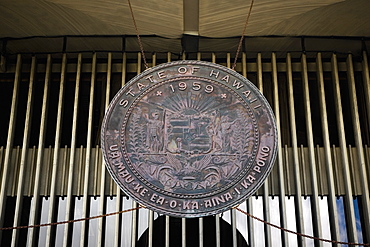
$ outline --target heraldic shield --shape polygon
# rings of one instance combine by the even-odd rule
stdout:
[[[133,111],[129,124],[130,128],[128,137],[130,145],[128,151],[130,158],[134,163],[136,169],[144,178],[151,178],[149,182],[156,185],[161,189],[178,193],[186,192],[192,194],[203,193],[216,185],[227,184],[232,180],[233,176],[242,169],[242,163],[247,163],[248,159],[251,154],[253,145],[253,128],[245,108],[238,99],[230,97],[228,104],[220,104],[218,99],[211,100],[198,94],[182,96],[179,94],[159,102],[157,97],[145,96]],[[229,111],[230,104],[235,110]]]

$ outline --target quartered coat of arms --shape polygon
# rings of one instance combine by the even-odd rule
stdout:
[[[276,125],[272,111],[265,98],[251,82],[236,72],[220,65],[207,62],[185,60],[163,64],[149,69],[135,77],[117,93],[106,112],[102,129],[102,148],[107,168],[115,181],[125,193],[148,208],[163,214],[179,217],[198,217],[220,213],[242,202],[257,190],[270,172],[276,156],[277,138]]]

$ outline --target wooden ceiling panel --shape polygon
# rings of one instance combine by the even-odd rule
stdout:
[[[273,28],[296,16],[301,16],[310,11],[319,8],[325,8],[329,5],[344,1],[342,0],[313,0],[309,1],[291,0],[279,1],[281,0],[255,0],[254,6],[253,6],[247,30],[247,35],[279,35],[281,34],[273,29]],[[249,10],[251,1],[239,0],[230,1],[226,0],[217,0],[213,1],[201,1],[200,8],[200,35],[208,37],[223,37],[240,36],[243,30],[245,21]],[[300,23],[293,23],[299,27]]]
[[[136,34],[127,0],[6,0],[0,2],[0,44],[6,44],[5,37],[16,38],[39,36],[45,37],[56,36],[102,36],[107,35],[118,36],[129,35],[133,38]],[[195,36],[226,39],[231,42],[228,48],[219,40],[202,39],[199,45],[200,50],[206,51],[214,49],[233,50],[233,38],[241,36],[251,0],[144,0],[131,0],[133,10],[140,35],[155,35],[165,39],[146,39],[144,43],[145,48],[154,51],[170,51],[177,52],[181,50],[181,38],[184,34]],[[248,36],[343,36],[370,37],[370,0],[361,0],[255,0],[246,34]],[[91,40],[88,44],[83,42],[78,43],[73,49],[84,50],[88,47],[98,47],[94,50],[102,47],[106,50],[136,48],[128,42],[124,44],[118,43],[114,45],[104,44]],[[9,43],[5,51],[10,52],[19,51],[20,42],[15,42],[13,47]],[[44,49],[34,42],[34,47],[28,47],[27,51]],[[276,47],[287,47],[290,43],[279,43]],[[246,44],[247,50],[256,46]],[[54,44],[60,49],[60,42]],[[27,45],[33,44],[29,41]],[[68,49],[73,45],[69,44]]]
[[[15,0],[13,1],[0,2],[0,23],[2,23],[0,30],[0,37],[22,37],[44,35],[50,36],[55,35],[129,35],[136,34],[127,1],[121,1],[113,0],[109,1],[97,0],[51,0],[41,1]],[[182,1],[150,0],[144,1],[132,1],[132,5],[135,17],[140,34],[146,35],[157,35],[170,38],[181,37],[183,26],[183,16]]]
[[[314,9],[292,17],[283,21],[264,30],[265,34],[279,33],[281,35],[288,35],[292,36],[299,35],[326,36],[370,36],[370,1],[366,0],[348,0],[345,1]]]

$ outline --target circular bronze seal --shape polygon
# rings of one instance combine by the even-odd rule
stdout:
[[[185,60],[162,64],[147,70],[133,78],[128,84],[119,91],[112,101],[106,113],[102,128],[102,149],[107,168],[115,181],[125,193],[141,204],[159,213],[177,217],[200,217],[219,213],[241,203],[260,187],[270,172],[276,156],[277,140],[277,132],[275,120],[269,104],[257,88],[248,80],[236,72],[223,66],[207,62]]]

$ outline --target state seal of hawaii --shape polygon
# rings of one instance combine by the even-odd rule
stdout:
[[[199,217],[217,214],[241,203],[250,196],[261,186],[271,170],[276,157],[277,143],[277,129],[273,113],[266,99],[252,83],[240,74],[223,66],[207,62],[186,60],[162,64],[146,70],[129,81],[115,96],[107,109],[102,126],[102,150],[107,169],[114,180],[125,193],[144,206],[159,213],[177,217]]]

